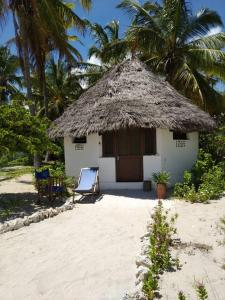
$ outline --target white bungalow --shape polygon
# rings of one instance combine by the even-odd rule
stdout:
[[[50,137],[64,137],[66,174],[70,176],[78,177],[82,167],[99,167],[99,173],[100,189],[138,189],[143,187],[143,181],[151,179],[153,173],[164,170],[170,173],[171,177],[170,185],[181,179],[184,170],[191,169],[197,157],[198,147],[198,132],[212,130],[216,125],[209,115],[201,110],[178,92],[164,80],[148,71],[146,65],[135,59],[125,61],[108,72],[94,86],[90,88],[73,104],[67,110],[56,122],[50,133]]]

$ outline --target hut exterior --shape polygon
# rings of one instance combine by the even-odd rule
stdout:
[[[150,72],[144,64],[135,59],[125,61],[112,69],[99,80],[96,85],[90,88],[80,97],[78,101],[71,105],[59,119],[58,118],[50,131],[50,138],[64,137],[66,171],[67,175],[78,177],[81,168],[91,166],[99,167],[100,189],[129,188],[142,188],[142,181],[151,179],[152,173],[164,170],[171,174],[171,185],[181,179],[184,170],[191,168],[196,160],[198,149],[198,131],[209,131],[215,128],[215,124],[208,114],[204,112],[179,93],[166,81]]]

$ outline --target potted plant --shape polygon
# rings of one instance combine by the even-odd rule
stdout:
[[[169,173],[165,171],[160,171],[162,172],[154,173],[153,174],[153,179],[156,184],[157,184],[156,189],[157,198],[160,199],[164,199],[166,198],[167,190],[167,184],[169,181],[170,177]]]

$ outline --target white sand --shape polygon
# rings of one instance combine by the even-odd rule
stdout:
[[[137,194],[141,196],[146,194],[138,192],[132,192],[132,198],[117,196],[105,195],[101,201],[94,204],[78,204],[74,210],[63,213],[55,217],[19,230],[0,235],[0,299],[9,300],[33,300],[37,299],[56,300],[120,300],[126,291],[130,291],[134,286],[136,269],[135,258],[140,250],[140,238],[146,231],[146,225],[156,201],[141,199],[137,199]]]
[[[225,265],[225,247],[220,244],[223,238],[218,228],[220,218],[225,215],[225,198],[216,201],[213,201],[209,204],[192,204],[181,201],[176,201],[172,211],[178,213],[177,227],[178,231],[178,237],[180,237],[182,242],[202,243],[213,247],[213,249],[206,252],[189,247],[179,251],[173,251],[174,255],[178,254],[180,261],[183,266],[180,271],[164,274],[161,280],[161,294],[163,295],[162,299],[177,299],[177,294],[181,289],[188,297],[188,299],[197,299],[194,287],[196,281],[204,283],[208,292],[210,300],[225,300],[225,270],[221,268],[224,263]]]
[[[66,212],[55,217],[16,231],[7,233],[0,236],[0,299],[5,300],[95,300],[120,300],[126,291],[131,291],[134,287],[136,269],[135,258],[140,251],[140,238],[146,231],[146,225],[149,220],[153,207],[157,202],[153,200],[146,200],[146,193],[132,191],[123,196],[117,195],[105,195],[101,201],[94,204],[78,204],[73,211]],[[210,300],[225,300],[225,272],[221,267],[225,262],[225,248],[218,243],[222,238],[217,227],[219,220],[225,213],[225,198],[207,205],[199,204],[191,204],[181,201],[171,201],[165,202],[167,207],[172,207],[172,212],[177,212],[179,216],[177,222],[178,236],[184,242],[204,243],[214,248],[207,253],[189,248],[178,251],[178,255],[183,266],[181,270],[173,273],[165,273],[160,280],[162,299],[176,300],[178,291],[183,290],[192,300],[196,299],[193,287],[195,280],[202,281],[206,284]],[[0,192],[34,192],[34,187],[28,183],[32,177],[26,175],[19,179],[0,183]]]

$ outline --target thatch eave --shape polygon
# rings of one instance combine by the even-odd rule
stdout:
[[[210,131],[216,128],[216,124],[212,118],[182,95],[177,92],[168,82],[148,71],[145,65],[137,60],[127,60],[106,73],[95,85],[82,94],[80,98],[66,110],[62,116],[56,120],[49,132],[49,136],[53,138],[66,136],[77,137],[94,133],[101,133],[108,131],[117,130],[128,127],[151,128],[165,128],[171,130],[176,130],[189,132],[194,131]]]

